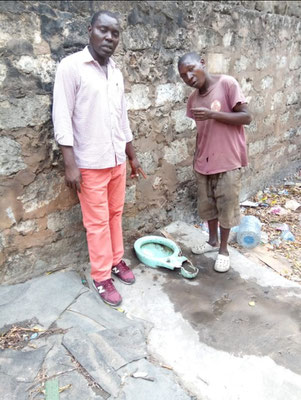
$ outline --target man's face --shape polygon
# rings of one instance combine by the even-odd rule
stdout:
[[[97,56],[105,59],[110,57],[114,52],[119,42],[120,32],[120,28],[117,20],[116,19],[105,14],[101,14],[93,25],[94,26],[89,26],[88,31],[89,32],[90,44]]]
[[[205,63],[203,59],[199,61],[198,61],[191,59],[187,59],[186,61],[179,66],[179,71],[180,75],[183,80],[188,86],[193,87],[199,89],[201,89],[205,83],[206,79],[206,74],[204,70]]]

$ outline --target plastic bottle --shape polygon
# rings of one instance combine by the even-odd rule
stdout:
[[[238,229],[237,236],[237,241],[239,245],[245,248],[251,248],[249,249],[256,247],[260,243],[261,239],[261,223],[257,217],[253,216],[244,216],[242,219]]]
[[[286,230],[282,231],[280,238],[287,241],[291,241],[293,242],[295,241],[295,237],[294,236],[290,230]]]

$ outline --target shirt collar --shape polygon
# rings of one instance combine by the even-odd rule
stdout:
[[[90,62],[95,61],[90,52],[88,48],[88,46],[86,46],[82,51],[83,58],[83,62]],[[117,67],[116,66],[116,63],[111,59],[113,58],[109,58],[109,60],[108,65],[109,65],[113,68]]]

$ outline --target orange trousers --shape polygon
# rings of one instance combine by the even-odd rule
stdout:
[[[98,282],[111,278],[111,270],[112,266],[117,265],[122,258],[124,252],[122,228],[122,218],[125,196],[126,172],[126,162],[115,167],[103,169],[80,169],[82,176],[81,193],[78,193],[83,217],[83,222],[86,232],[91,268],[91,275],[92,279]]]

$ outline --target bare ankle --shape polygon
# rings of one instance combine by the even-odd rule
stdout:
[[[229,256],[229,252],[227,248],[220,248],[219,250],[219,254],[227,256]]]

